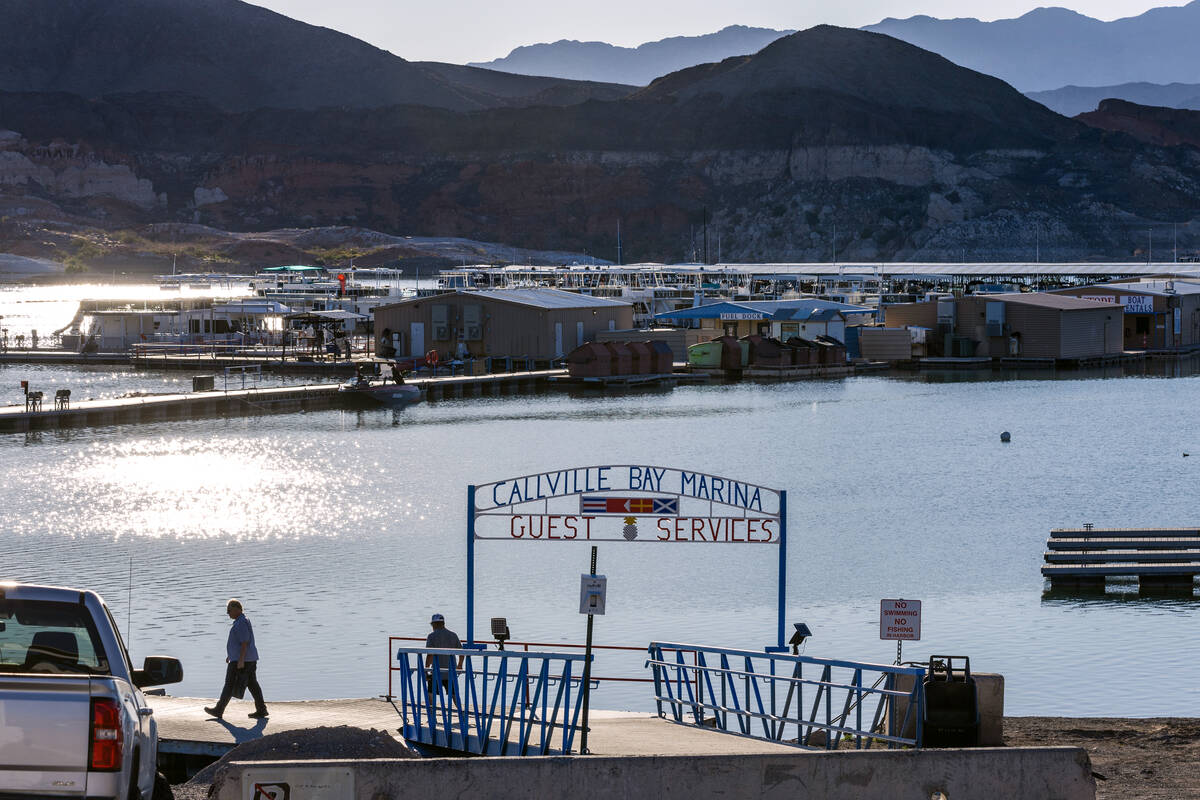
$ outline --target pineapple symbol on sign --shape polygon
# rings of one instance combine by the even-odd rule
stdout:
[[[623,536],[628,541],[633,541],[638,537],[637,517],[629,516],[624,518],[625,525],[623,529]]]

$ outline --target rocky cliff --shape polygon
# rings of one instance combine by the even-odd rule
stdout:
[[[497,108],[467,113],[410,104],[368,109],[259,110],[232,112],[181,94],[127,94],[87,100],[73,94],[0,93],[0,125],[21,135],[25,178],[1,189],[34,216],[58,212],[117,225],[172,220],[243,230],[338,224],[368,227],[394,234],[452,236],[615,257],[618,219],[625,260],[677,260],[697,257],[703,219],[726,260],[1020,260],[1033,257],[1036,238],[1042,258],[1129,258],[1153,222],[1178,222],[1182,248],[1194,237],[1190,218],[1200,196],[1200,153],[1189,147],[1156,147],[1061,117],[998,81],[886,36],[821,26],[777,41],[759,53],[669,74],[628,98],[555,107]],[[39,149],[55,142],[149,184],[148,191],[124,187],[104,203],[65,194],[51,178],[29,171],[49,167]]]

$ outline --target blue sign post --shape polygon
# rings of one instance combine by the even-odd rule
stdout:
[[[468,487],[466,636],[469,645],[474,643],[475,540],[566,542],[686,543],[693,542],[778,546],[778,592],[777,648],[785,647],[786,590],[786,492],[705,473],[643,465],[606,465],[557,470]]]

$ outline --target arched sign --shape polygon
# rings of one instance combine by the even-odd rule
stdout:
[[[675,545],[700,542],[733,545],[778,545],[778,646],[783,648],[786,587],[786,492],[702,472],[643,465],[607,465],[571,468],[534,474],[468,487],[467,596],[467,639],[474,642],[474,544],[477,539],[562,545],[571,542],[615,542]]]

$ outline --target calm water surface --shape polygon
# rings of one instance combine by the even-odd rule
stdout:
[[[1111,526],[1195,525],[1200,434],[1191,422],[1200,379],[1043,377],[988,382],[945,376],[917,379],[873,377],[767,386],[712,386],[597,400],[553,395],[423,403],[401,412],[329,412],[0,436],[1,576],[98,589],[130,632],[133,657],[166,652],[184,659],[186,680],[174,693],[212,697],[221,685],[226,598],[239,596],[256,627],[267,699],[376,695],[387,690],[387,635],[423,636],[434,610],[464,632],[465,485],[563,467],[605,463],[654,464],[706,471],[789,490],[789,617],[814,629],[808,655],[891,662],[896,646],[878,640],[878,599],[899,596],[924,600],[923,641],[905,646],[905,658],[968,654],[975,670],[1004,673],[1008,714],[1200,716],[1195,601],[1141,599],[1133,592],[1093,599],[1048,596],[1039,571],[1049,529],[1089,522]],[[774,642],[776,550],[695,544],[634,546],[601,543],[598,566],[609,578],[608,614],[595,625],[602,643],[640,645],[655,639],[757,648]],[[578,575],[588,567],[586,544],[481,541],[477,549],[477,624],[505,615],[517,640],[581,642],[585,620],[577,613]],[[648,689],[627,685],[600,690],[598,707],[646,708]],[[643,672],[639,657],[598,661],[598,673]],[[1013,443],[1000,445],[1001,430],[1013,431]]]

